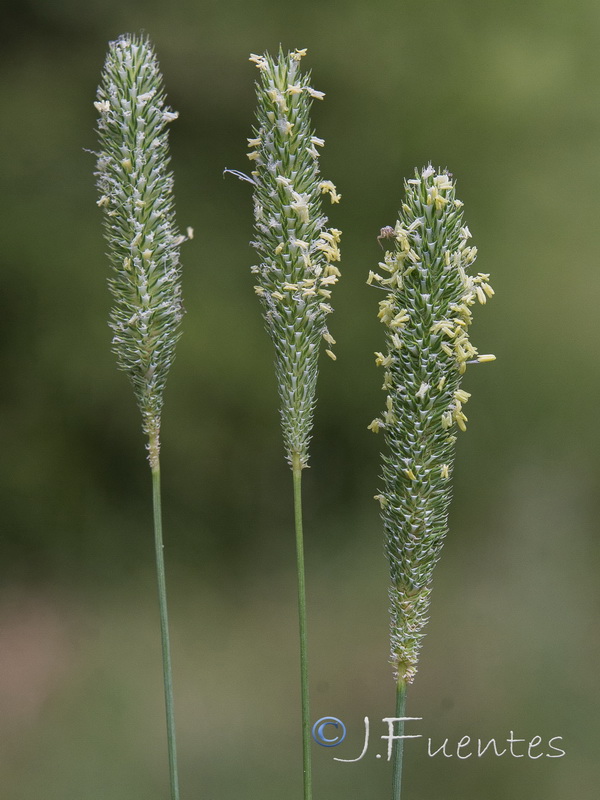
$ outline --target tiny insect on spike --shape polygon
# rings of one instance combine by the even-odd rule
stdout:
[[[384,251],[385,249],[381,240],[384,239],[393,239],[396,234],[394,228],[390,226],[385,226],[381,228],[380,233],[377,238],[377,240]]]

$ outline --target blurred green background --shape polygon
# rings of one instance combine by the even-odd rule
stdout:
[[[107,268],[94,186],[95,92],[108,41],[125,32],[147,31],[157,48],[171,105],[181,113],[171,130],[178,224],[196,229],[184,252],[185,330],[167,389],[163,428],[164,507],[183,798],[270,800],[302,797],[291,478],[282,456],[271,350],[252,289],[252,219],[249,186],[221,174],[224,167],[243,169],[254,104],[252,52],[306,46],[314,85],[328,96],[314,108],[314,127],[327,141],[320,164],[344,197],[330,212],[331,224],[343,229],[343,277],[334,294],[337,363],[322,363],[312,461],[305,483],[313,717],[339,716],[348,726],[348,740],[337,749],[314,747],[315,798],[370,800],[389,796],[390,770],[383,754],[381,717],[393,715],[393,686],[387,662],[387,581],[376,493],[380,441],[365,428],[384,403],[372,353],[383,345],[374,293],[364,281],[381,256],[376,237],[382,225],[393,223],[404,177],[430,160],[453,171],[479,254],[478,269],[491,273],[497,297],[477,313],[472,339],[482,352],[494,352],[499,360],[467,372],[469,431],[459,439],[450,535],[437,573],[430,627],[407,711],[424,719],[409,731],[456,743],[462,737],[563,737],[565,758],[428,758],[424,739],[407,744],[406,800],[593,800],[600,777],[598,526],[600,362],[598,358],[600,117],[598,41],[600,8],[595,0],[481,3],[476,0],[251,2],[16,0],[3,3],[0,151],[2,155],[0,310],[1,390],[0,791],[1,800],[164,800],[168,795],[151,522],[150,479],[133,393],[109,350]],[[360,753],[365,715],[371,718],[372,746],[361,762],[333,762]]]

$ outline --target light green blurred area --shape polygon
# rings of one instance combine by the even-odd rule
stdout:
[[[499,360],[467,372],[469,431],[459,440],[450,536],[437,572],[430,626],[407,711],[424,719],[412,728],[440,746],[444,739],[563,737],[564,759],[428,757],[423,739],[407,743],[406,800],[593,800],[600,779],[598,537],[600,367],[598,358],[600,118],[597,3],[587,0],[483,4],[474,0],[418,2],[181,2],[169,4],[32,0],[6,6],[1,54],[2,262],[0,273],[2,581],[0,596],[0,799],[5,800],[159,800],[168,794],[151,532],[150,481],[134,398],[109,349],[107,271],[94,183],[94,96],[108,41],[124,32],[146,30],[157,48],[171,105],[181,113],[171,137],[178,221],[197,233],[183,253],[186,326],[167,390],[163,428],[164,510],[183,797],[209,800],[301,798],[301,768],[291,478],[283,460],[270,348],[252,289],[250,188],[221,171],[247,168],[245,139],[252,131],[254,69],[248,53],[306,46],[314,85],[327,95],[314,109],[315,128],[327,141],[320,163],[344,197],[329,218],[342,231],[343,279],[336,288],[331,327],[339,360],[322,364],[311,470],[306,475],[306,531],[313,717],[335,716],[347,723],[348,739],[337,749],[314,747],[315,799],[371,800],[389,796],[390,770],[385,762],[382,718],[393,714],[393,687],[387,660],[387,575],[376,503],[379,440],[365,428],[384,403],[372,353],[383,346],[375,293],[364,281],[381,256],[375,236],[395,219],[403,178],[430,160],[453,171],[479,256],[477,269],[491,273],[496,298],[477,312],[472,340]],[[334,762],[359,755],[365,715],[372,723],[372,746],[362,762]]]

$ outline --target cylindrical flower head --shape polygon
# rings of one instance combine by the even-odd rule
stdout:
[[[162,78],[152,47],[146,38],[124,35],[110,45],[95,106],[100,113],[98,128],[101,149],[97,163],[97,184],[101,195],[98,204],[105,211],[105,235],[109,245],[109,258],[114,270],[109,285],[115,302],[111,313],[112,343],[119,367],[129,374],[142,415],[144,430],[152,440],[158,437],[165,382],[173,360],[182,314],[179,248],[184,238],[176,230],[172,194],[173,180],[169,168],[167,124],[178,116],[166,106]]]
[[[411,682],[414,678],[430,601],[432,576],[447,530],[455,445],[455,427],[465,430],[466,417],[462,410],[470,395],[459,387],[468,362],[493,360],[493,356],[479,356],[468,336],[474,302],[484,303],[494,294],[486,275],[471,276],[468,272],[476,257],[476,249],[468,244],[471,234],[463,223],[462,202],[456,199],[454,182],[449,172],[436,172],[430,165],[405,183],[406,198],[395,227],[382,229],[381,238],[395,239],[395,249],[387,252],[379,266],[383,275],[371,273],[368,280],[388,292],[379,305],[379,317],[386,327],[387,353],[376,353],[376,364],[385,368],[383,388],[387,393],[385,414],[368,426],[376,432],[383,429],[386,447],[382,471],[383,487],[378,497],[386,534],[386,547],[391,569],[391,660],[398,680]]]
[[[332,203],[339,203],[340,196],[332,182],[321,180],[319,173],[319,149],[325,142],[315,135],[310,122],[309,113],[313,99],[321,99],[324,95],[310,87],[310,75],[300,71],[299,63],[306,50],[297,50],[286,55],[280,50],[277,61],[267,55],[250,57],[259,69],[257,125],[249,142],[251,150],[248,156],[254,167],[252,174],[256,240],[254,244],[261,261],[253,270],[257,277],[256,291],[262,301],[267,329],[274,343],[276,352],[276,373],[281,404],[280,411],[286,452],[290,465],[296,460],[301,467],[306,467],[311,434],[321,338],[331,345],[335,343],[327,328],[327,316],[332,310],[329,301],[332,288],[340,275],[338,267],[340,230],[326,228],[327,220],[322,211],[322,195],[328,195]],[[336,359],[330,348],[326,354]]]

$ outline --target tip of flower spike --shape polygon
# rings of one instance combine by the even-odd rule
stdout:
[[[119,36],[115,42],[121,44],[150,44],[150,41],[148,35],[143,33],[139,34],[124,33]]]

